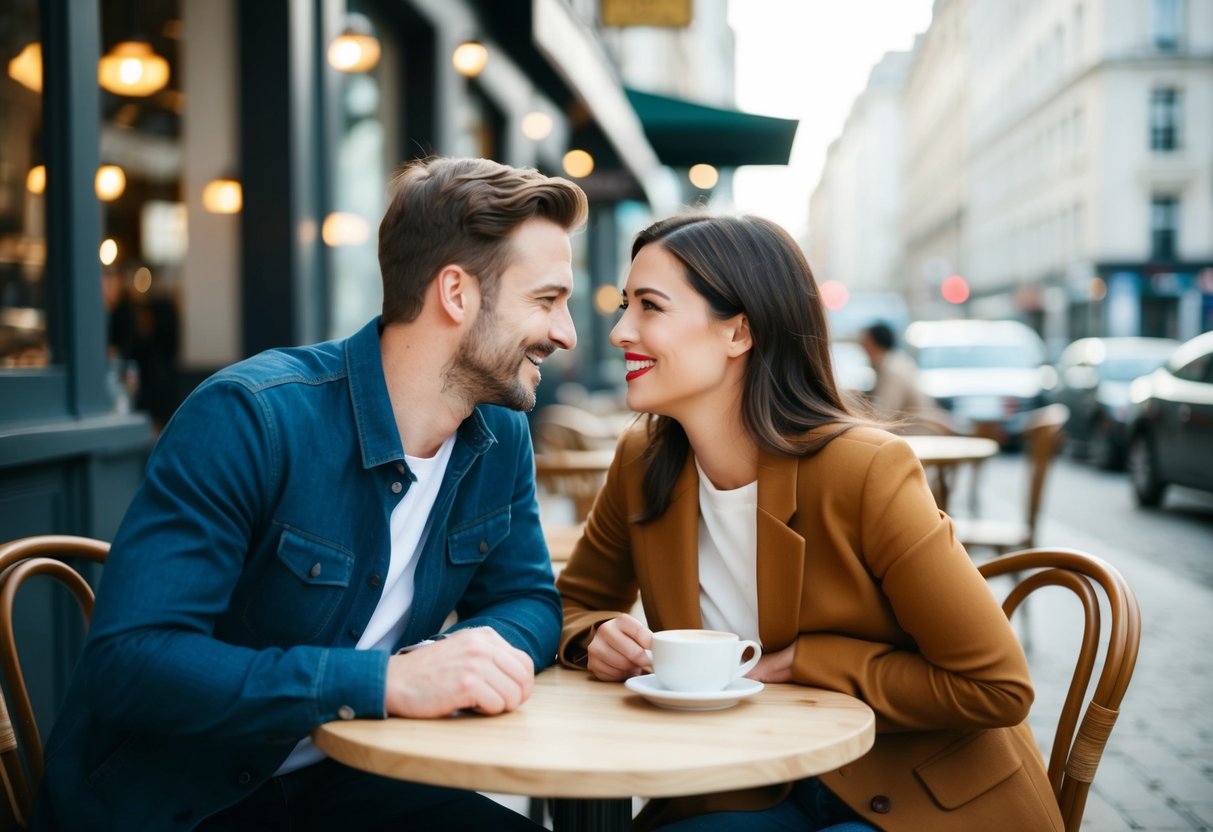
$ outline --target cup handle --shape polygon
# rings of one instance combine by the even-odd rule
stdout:
[[[734,679],[742,677],[757,664],[762,655],[762,650],[760,645],[753,641],[747,640],[741,640],[739,644],[738,657],[743,656],[747,647],[754,649],[753,654],[750,659],[745,662],[738,667],[734,674]]]

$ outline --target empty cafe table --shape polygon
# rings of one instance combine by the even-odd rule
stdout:
[[[631,816],[631,798],[677,796],[786,782],[835,769],[865,754],[874,741],[874,714],[865,704],[848,695],[790,684],[767,685],[762,692],[721,711],[684,711],[659,708],[621,684],[598,682],[584,672],[555,667],[538,674],[532,697],[516,711],[498,716],[463,714],[436,720],[399,719],[334,721],[314,730],[313,741],[332,758],[356,768],[396,778],[465,789],[557,799],[555,817],[557,830],[627,830]]]
[[[902,437],[912,448],[924,468],[935,467],[939,474],[936,485],[936,495],[940,510],[947,511],[952,478],[957,467],[962,464],[977,465],[1000,452],[998,443],[992,439],[982,437],[943,435],[907,435]]]

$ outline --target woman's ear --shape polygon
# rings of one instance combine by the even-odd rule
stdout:
[[[747,316],[743,314],[739,314],[730,321],[731,340],[729,346],[729,357],[736,357],[748,352],[752,347],[752,339]]]

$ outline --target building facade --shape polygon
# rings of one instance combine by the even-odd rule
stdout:
[[[935,0],[931,27],[919,36],[901,100],[904,149],[901,168],[902,195],[900,224],[901,268],[895,288],[903,292],[916,318],[936,318],[950,313],[940,295],[940,285],[949,275],[968,273],[964,245],[969,195],[967,160],[970,156],[969,115],[970,42],[969,35],[969,0]]]
[[[972,2],[971,31],[974,60],[971,78],[972,150],[970,158],[971,208],[965,234],[972,314],[988,317],[1018,317],[1032,323],[1056,349],[1075,338],[1090,335],[1148,335],[1186,339],[1213,327],[1213,56],[1213,4],[1199,0],[1056,0],[1023,4]]]
[[[900,228],[903,185],[901,173],[903,142],[901,99],[911,61],[911,52],[890,52],[872,69],[867,86],[854,103],[840,135],[830,146],[820,179],[810,203],[808,257],[818,280],[838,280],[852,292],[889,290],[901,285]]]
[[[931,27],[919,37],[900,97],[901,121],[900,212],[895,277],[875,278],[870,264],[883,250],[859,247],[860,232],[883,227],[884,208],[869,199],[863,180],[880,166],[863,160],[872,141],[854,112],[835,144],[813,201],[810,252],[817,267],[856,291],[881,278],[905,294],[915,317],[967,316],[1022,319],[1043,335],[1054,354],[1070,340],[1087,335],[1149,335],[1185,339],[1213,328],[1213,2],[1195,0],[935,0]],[[968,297],[950,305],[941,298],[941,282],[954,275],[963,278]],[[860,115],[871,87],[855,104]],[[879,151],[891,157],[900,152],[891,145]]]

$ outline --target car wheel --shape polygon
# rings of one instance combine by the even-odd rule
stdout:
[[[1160,478],[1153,444],[1147,434],[1141,433],[1133,437],[1130,445],[1128,462],[1129,474],[1135,496],[1139,505],[1147,507],[1157,506],[1161,501],[1166,485]]]
[[[1089,454],[1091,462],[1100,469],[1113,470],[1120,469],[1124,464],[1121,451],[1109,435],[1107,427],[1103,425],[1097,425],[1093,430],[1090,446]]]

